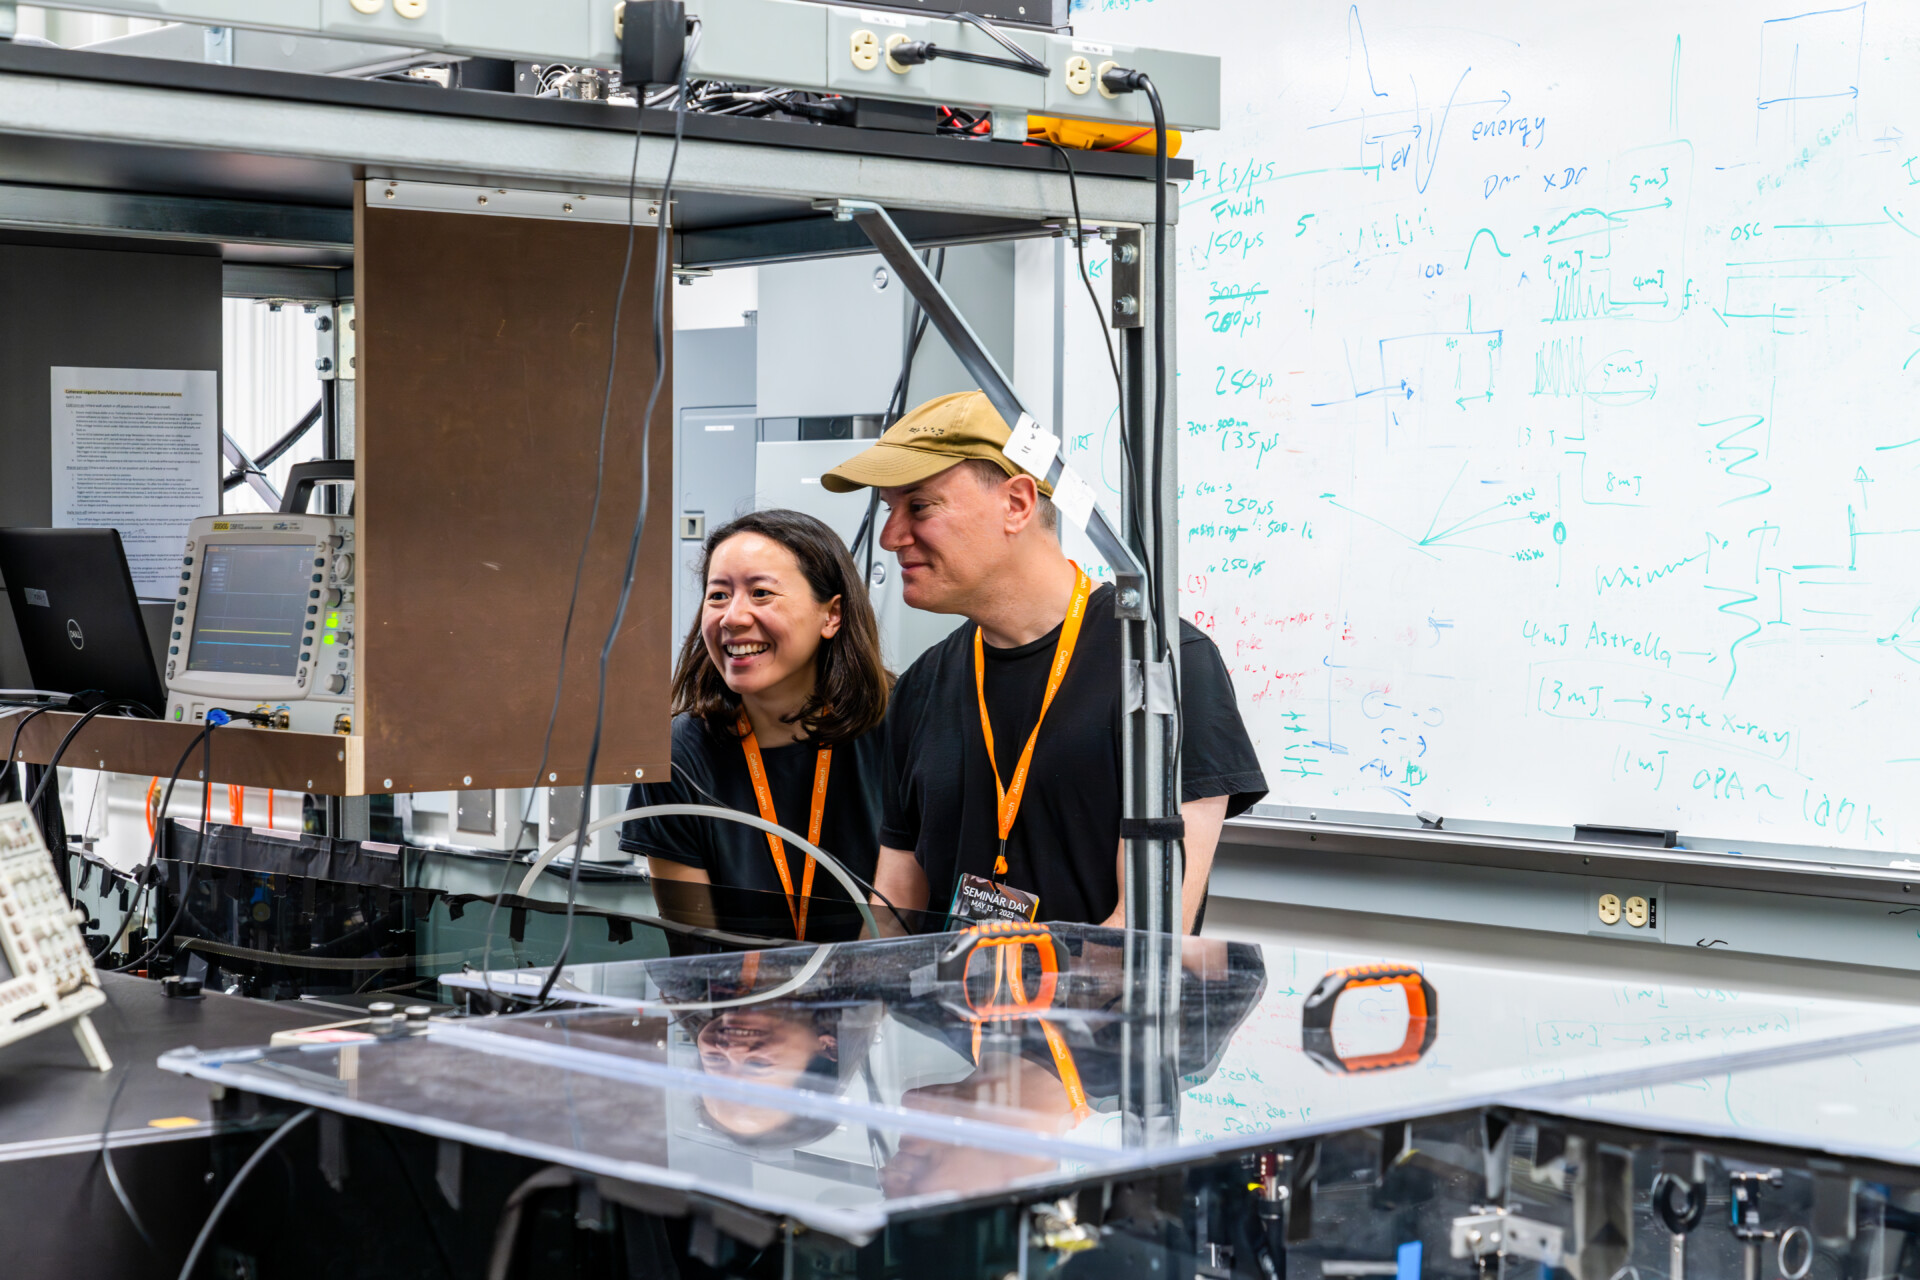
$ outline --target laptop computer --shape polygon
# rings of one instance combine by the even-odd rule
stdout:
[[[113,529],[0,528],[0,575],[16,622],[30,677],[37,690],[57,695],[79,695],[87,708],[109,698],[137,701],[157,718],[165,708],[165,694],[118,531]]]

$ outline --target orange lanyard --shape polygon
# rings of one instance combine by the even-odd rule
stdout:
[[[808,907],[817,861],[809,854],[805,860],[798,904],[782,838],[767,832],[767,839],[775,866],[785,891],[798,940],[804,940]],[[760,814],[766,822],[777,823],[776,811],[760,748],[747,716],[743,713],[739,720],[742,743]],[[817,751],[807,839],[816,846],[820,843],[832,750],[823,746]]]
[[[1091,1112],[1075,1059],[1063,1036],[1046,1018],[1038,1018],[1039,1022],[1076,1121],[1083,1121]],[[1008,988],[1013,1004],[1024,1007],[1032,1003],[1024,990],[1020,947],[1007,948],[1004,944],[995,948],[995,986],[989,1005],[996,1003],[1002,987]],[[972,1055],[978,1065],[982,1041],[982,1021],[975,1021],[972,1030]],[[1043,1007],[1052,1004],[1052,983],[1043,975],[1040,1003]],[[1011,958],[1006,953],[1010,949],[1014,952]]]
[[[986,669],[982,631],[977,625],[974,640],[974,663],[981,725],[997,791],[999,849],[994,868],[996,875],[1006,875],[1009,869],[1005,854],[1007,840],[1020,806],[1041,724],[1062,684],[1075,647],[1092,588],[1090,578],[1078,564],[1070,561],[1076,571],[1076,580],[1047,681],[1040,714],[1020,756],[1010,785],[1003,785],[999,775],[993,735],[984,690]]]

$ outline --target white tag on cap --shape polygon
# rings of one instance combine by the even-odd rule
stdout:
[[[1059,438],[1047,430],[1029,415],[1022,413],[1002,451],[1014,463],[1036,477],[1044,478],[1060,446]]]
[[[1082,478],[1070,467],[1063,466],[1060,477],[1053,487],[1052,500],[1063,518],[1074,528],[1084,530],[1089,522],[1095,505],[1096,495],[1090,484]]]

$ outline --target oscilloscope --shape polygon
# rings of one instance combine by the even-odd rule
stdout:
[[[262,711],[275,716],[274,727],[317,733],[349,732],[355,690],[354,621],[354,520],[351,516],[273,513],[260,515],[203,517],[192,522],[182,561],[167,653],[168,720],[201,723],[210,707]]]

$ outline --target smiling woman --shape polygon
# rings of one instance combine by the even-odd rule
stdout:
[[[891,678],[882,665],[876,617],[846,547],[831,527],[804,513],[773,509],[735,519],[709,536],[702,558],[703,608],[683,643],[674,676],[673,776],[669,782],[634,786],[630,804],[717,803],[784,824],[830,852],[858,877],[870,880],[877,856],[882,756],[878,741]],[[740,825],[689,818],[657,818],[632,821],[622,829],[622,848],[645,856],[655,880],[714,887],[710,902],[697,905],[697,921],[745,932],[768,933],[768,916],[751,905],[763,895],[782,895],[786,906],[784,936],[807,939],[809,904],[816,897],[845,900],[844,892],[829,877],[816,887],[814,863],[776,838]],[[679,889],[659,896],[662,911],[671,915],[690,895]]]

